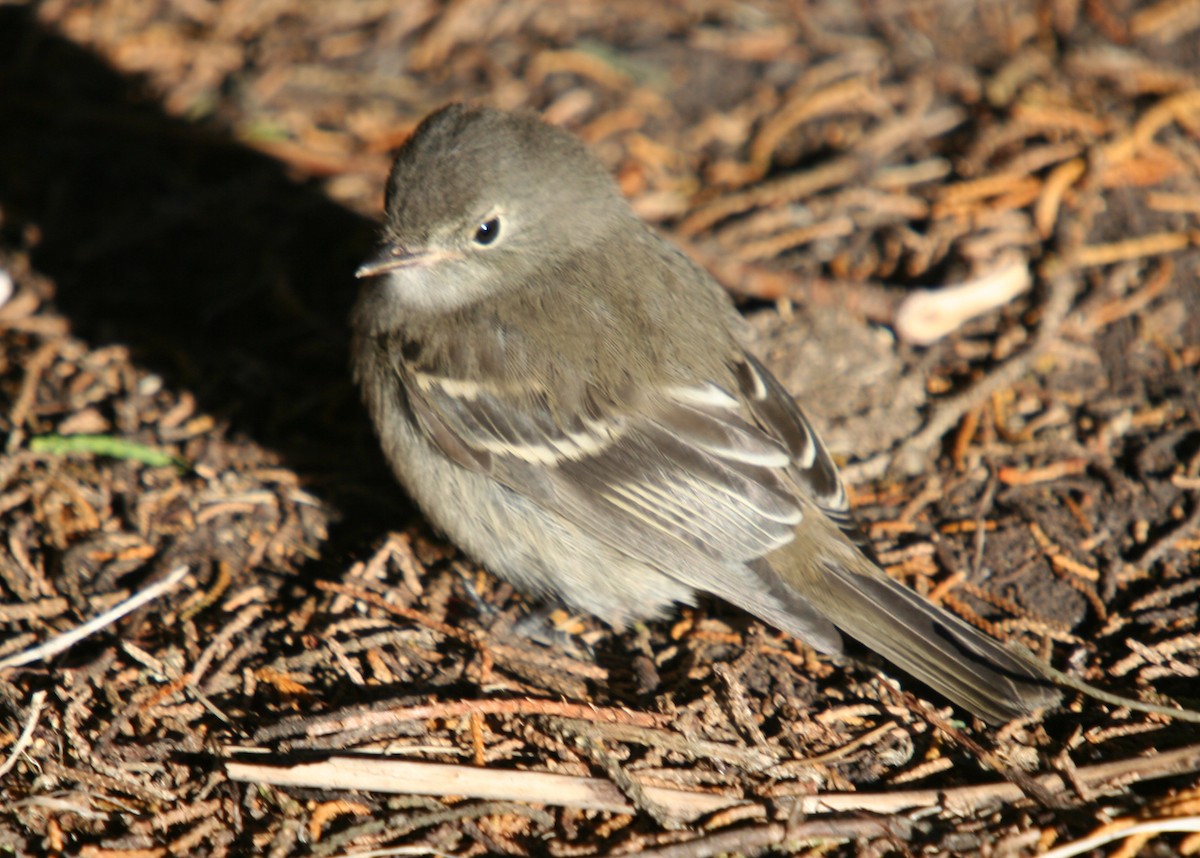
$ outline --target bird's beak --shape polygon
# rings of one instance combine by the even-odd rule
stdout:
[[[414,252],[398,245],[388,245],[358,268],[354,274],[358,279],[376,276],[394,270],[419,265],[429,261],[433,255],[428,252]]]

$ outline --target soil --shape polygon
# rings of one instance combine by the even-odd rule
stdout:
[[[541,3],[242,0],[51,0],[0,5],[0,287],[12,283],[0,315],[0,849],[16,855],[437,855],[1024,854],[1193,854],[1200,851],[1200,752],[1195,725],[1070,693],[1062,709],[996,729],[973,721],[903,675],[828,659],[721,603],[617,636],[591,618],[551,614],[563,640],[549,648],[520,634],[538,605],[489,575],[426,525],[385,466],[349,376],[347,319],[357,266],[371,251],[390,154],[427,112],[453,99],[535,110],[578,134],[615,174],[635,209],[714,273],[744,309],[754,347],[826,430],[885,570],[996,637],[1028,646],[1071,676],[1140,701],[1200,709],[1200,8],[1192,2],[863,2]],[[298,785],[239,778],[235,762],[277,766],[379,753],[534,787],[522,798],[451,785],[410,795],[334,780]],[[913,296],[949,297],[1007,271],[1029,286],[924,341],[905,320]],[[36,650],[176,572],[158,597],[63,649]],[[581,808],[529,777],[552,772],[593,793]],[[716,798],[721,808],[686,813],[690,792]]]

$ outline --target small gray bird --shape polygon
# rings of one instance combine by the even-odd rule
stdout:
[[[603,167],[575,138],[533,116],[453,105],[430,115],[402,148],[389,177],[382,252],[356,272],[366,282],[353,313],[355,374],[389,462],[431,521],[489,569],[527,592],[557,598],[621,628],[633,620],[657,617],[705,592],[729,601],[826,653],[840,652],[845,632],[987,722],[1001,722],[1058,702],[1060,695],[1034,660],[1003,646],[883,574],[851,517],[844,487],[828,452],[792,398],[739,341],[740,317],[720,285],[634,215]]]

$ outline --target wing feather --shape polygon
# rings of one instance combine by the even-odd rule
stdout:
[[[876,554],[851,514],[849,498],[831,455],[793,398],[762,364],[752,356],[746,355],[743,363],[738,366],[738,378],[748,407],[765,431],[784,445],[791,455],[791,473],[799,486],[799,491],[812,500],[823,514],[833,521],[848,539],[873,561]]]
[[[415,414],[435,443],[462,465],[487,472],[511,488],[561,510],[595,534],[600,529],[622,546],[646,546],[646,528],[689,546],[708,558],[724,563],[749,561],[788,543],[802,517],[789,448],[758,421],[738,391],[726,391],[713,384],[667,388],[636,413],[609,405],[594,391],[578,419],[559,422],[537,390],[507,391],[423,373],[418,381],[406,385]]]

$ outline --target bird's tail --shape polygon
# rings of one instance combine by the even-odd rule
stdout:
[[[1056,672],[1048,665],[1043,666],[1035,657],[990,638],[961,619],[886,576],[873,566],[857,570],[827,561],[818,561],[817,586],[804,588],[804,599],[841,630],[959,705],[994,725],[1058,703],[1062,693],[1053,685]],[[863,568],[870,563],[863,557]]]

